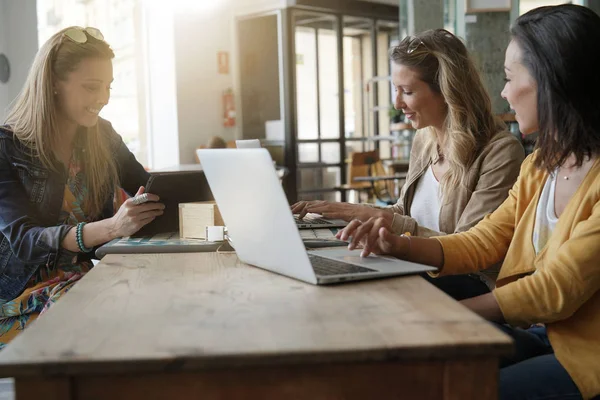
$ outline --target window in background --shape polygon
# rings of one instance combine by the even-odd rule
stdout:
[[[328,14],[299,11],[294,13],[295,30],[296,76],[297,147],[298,163],[299,199],[316,199],[339,200],[339,193],[333,189],[341,184],[341,168],[339,107],[337,25],[335,17]]]
[[[561,0],[519,0],[519,16],[535,8],[543,6],[558,5],[566,3],[570,3],[569,1]]]
[[[135,31],[136,21],[136,0],[37,0],[38,26],[38,36],[40,45],[58,31],[71,25],[96,27],[101,31],[115,53],[113,64],[114,81],[112,86],[110,103],[101,111],[101,117],[110,121],[117,132],[122,136],[125,143],[143,165],[147,165],[146,147],[139,144],[145,142],[144,137],[145,133],[140,128],[140,114],[144,111],[139,109],[138,94],[138,72],[136,68],[136,35]]]
[[[377,21],[377,76],[386,79],[377,81],[377,105],[379,110],[376,115],[378,119],[378,135],[383,138],[379,142],[380,157],[383,159],[393,158],[392,145],[393,143],[390,122],[390,109],[393,108],[394,99],[393,94],[393,86],[391,82],[391,63],[389,55],[390,48],[399,45],[399,26],[398,22],[386,21]]]
[[[372,131],[373,119],[368,115],[369,93],[366,82],[373,76],[373,58],[372,39],[374,22],[370,19],[353,17],[343,17],[344,71],[345,139],[346,145],[344,159],[348,158],[351,153],[372,150],[373,142],[365,142],[366,131]]]
[[[456,24],[457,0],[444,0],[444,28],[450,32],[456,35]]]

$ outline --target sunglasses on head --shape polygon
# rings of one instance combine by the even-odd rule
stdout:
[[[79,27],[72,27],[64,32],[64,36],[74,42],[80,44],[85,44],[88,40],[88,35],[93,38],[97,40],[103,41],[104,37],[100,30],[96,28],[90,27],[83,28]]]
[[[409,37],[409,42],[407,48],[406,53],[409,54],[413,53],[421,44],[424,48],[427,49],[427,47],[421,39],[417,37]]]
[[[427,50],[429,51],[429,49],[419,37],[409,36],[404,40],[408,40],[408,44],[406,52],[408,54],[412,53],[421,45]],[[445,39],[452,39],[453,37],[452,33],[444,29],[436,29],[434,33],[435,36],[439,36]]]

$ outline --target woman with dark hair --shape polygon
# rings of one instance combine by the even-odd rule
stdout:
[[[525,134],[539,133],[537,149],[523,164],[520,175],[507,200],[493,213],[467,232],[435,238],[423,238],[392,235],[383,219],[372,219],[364,223],[353,221],[338,236],[344,240],[352,237],[349,247],[364,246],[363,253],[391,254],[399,258],[439,267],[439,275],[462,274],[485,268],[504,259],[495,290],[491,293],[461,301],[464,305],[491,321],[515,339],[516,355],[503,361],[500,376],[500,399],[591,398],[600,394],[600,98],[600,75],[597,70],[600,60],[600,17],[586,7],[571,5],[538,8],[519,17],[511,31],[512,39],[506,51],[506,85],[501,94],[515,111],[520,130]]]
[[[504,201],[517,178],[520,166],[525,156],[520,142],[506,130],[504,124],[493,115],[491,101],[479,73],[464,44],[458,37],[443,29],[436,29],[407,37],[389,53],[392,64],[392,80],[396,91],[395,108],[403,111],[417,132],[413,141],[407,178],[396,205],[384,208],[339,202],[301,201],[292,206],[292,211],[303,217],[307,212],[318,213],[327,218],[340,218],[349,221],[354,218],[365,221],[372,217],[382,217],[394,233],[428,237],[466,231],[499,206]],[[500,266],[492,266],[484,271],[439,279],[431,282],[455,299],[460,300],[489,292],[494,285]]]

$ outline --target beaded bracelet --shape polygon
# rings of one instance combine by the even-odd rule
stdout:
[[[76,240],[79,250],[84,253],[88,253],[92,251],[94,249],[85,247],[83,239],[83,226],[87,223],[83,222],[81,222],[76,225]]]

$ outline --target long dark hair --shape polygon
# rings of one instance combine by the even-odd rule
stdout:
[[[522,62],[537,83],[538,90],[537,95],[539,134],[537,141],[538,155],[535,160],[535,165],[550,172],[564,163],[572,152],[576,158],[576,165],[581,166],[585,158],[600,154],[600,74],[597,69],[600,64],[600,17],[588,8],[569,4],[555,6],[549,6],[537,8],[519,17],[511,29],[512,38],[519,46],[522,52]]]

